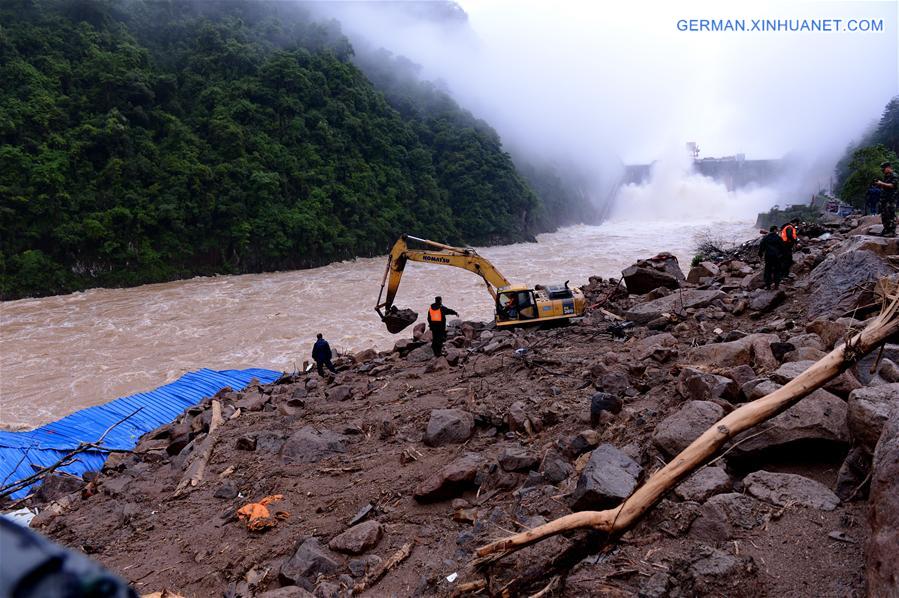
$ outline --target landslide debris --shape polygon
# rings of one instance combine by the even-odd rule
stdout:
[[[571,326],[508,331],[478,322],[450,321],[445,358],[433,359],[423,326],[388,351],[341,356],[333,378],[299,373],[239,391],[226,389],[185,412],[179,419],[144,436],[131,454],[111,457],[102,471],[80,485],[48,481],[40,497],[44,503],[33,525],[57,541],[82,550],[131,581],[141,593],[170,589],[189,596],[247,596],[452,595],[459,589],[515,594],[667,596],[864,595],[867,579],[882,589],[895,582],[888,546],[895,534],[898,479],[891,473],[899,407],[895,373],[899,345],[887,343],[881,362],[867,361],[737,441],[722,458],[694,473],[618,540],[584,532],[554,537],[525,549],[479,573],[468,567],[478,546],[572,512],[615,505],[711,423],[740,403],[761,397],[796,375],[876,312],[868,304],[872,291],[857,273],[832,265],[842,251],[864,251],[895,278],[894,253],[865,250],[865,238],[847,234],[859,225],[851,219],[818,231],[824,240],[804,237],[791,278],[778,301],[759,301],[753,287],[760,267],[750,250],[705,263],[685,278],[665,254],[636,264],[632,276],[662,284],[636,296],[616,279],[592,278],[584,290],[593,310]],[[174,491],[209,429],[212,401],[219,402],[222,418],[203,480],[180,497]],[[278,523],[255,532],[237,517],[240,508],[278,494]],[[832,301],[821,295],[817,281],[845,275],[852,292]]]

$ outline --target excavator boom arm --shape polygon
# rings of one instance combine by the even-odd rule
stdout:
[[[394,301],[407,261],[413,261],[458,267],[472,272],[480,276],[485,282],[489,292],[496,299],[496,289],[511,284],[491,262],[477,254],[473,249],[459,248],[409,236],[403,235],[394,245],[389,256],[376,309],[383,319],[382,309],[389,312],[393,306]],[[427,246],[432,249],[409,249],[408,240]],[[380,301],[383,295],[384,301]]]

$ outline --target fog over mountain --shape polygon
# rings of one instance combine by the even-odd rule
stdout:
[[[884,105],[899,89],[895,2],[632,2],[628,3],[473,1],[450,3],[356,2],[311,4],[313,11],[338,20],[356,47],[381,47],[421,65],[421,78],[438,81],[464,106],[495,127],[511,151],[556,161],[571,161],[591,179],[598,200],[616,185],[624,163],[649,163],[678,153],[687,141],[697,141],[704,157],[744,154],[749,158],[788,158],[789,175],[761,201],[751,201],[753,207],[800,200],[828,184],[834,165],[846,146],[878,118]],[[831,28],[848,28],[850,20],[882,25],[882,31],[679,31],[678,22],[693,19],[725,20],[751,27],[753,20],[821,23],[828,19]],[[669,196],[658,184],[654,196]]]

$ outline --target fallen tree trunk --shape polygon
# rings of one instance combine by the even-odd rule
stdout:
[[[837,376],[899,331],[899,293],[894,289],[891,295],[885,294],[884,306],[880,315],[863,330],[851,337],[790,382],[769,395],[741,406],[717,422],[649,479],[618,507],[603,511],[583,511],[564,516],[528,531],[501,539],[478,549],[479,564],[493,561],[522,548],[557,534],[581,528],[590,528],[611,534],[619,533],[629,528],[664,495],[698,467],[704,464],[727,442],[738,434],[767,420],[790,407]]]
[[[174,497],[179,497],[200,483],[204,478],[205,470],[217,440],[218,427],[223,423],[221,404],[218,400],[213,400],[211,404],[211,417],[209,429],[206,437],[198,448],[194,458],[187,467],[184,475],[175,490]]]

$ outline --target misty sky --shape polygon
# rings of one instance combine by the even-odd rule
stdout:
[[[346,3],[331,5],[349,35],[363,35],[374,43],[422,64],[424,78],[443,80],[461,104],[490,122],[509,144],[599,164],[620,159],[629,163],[648,162],[689,140],[698,142],[705,157],[743,152],[749,157],[780,157],[788,153],[800,154],[806,161],[829,169],[848,143],[878,118],[888,99],[899,92],[898,2],[555,2],[531,0],[459,0],[469,17],[468,26],[449,27],[413,19],[382,4]],[[883,19],[883,32],[681,32],[676,28],[678,19],[735,19]]]

